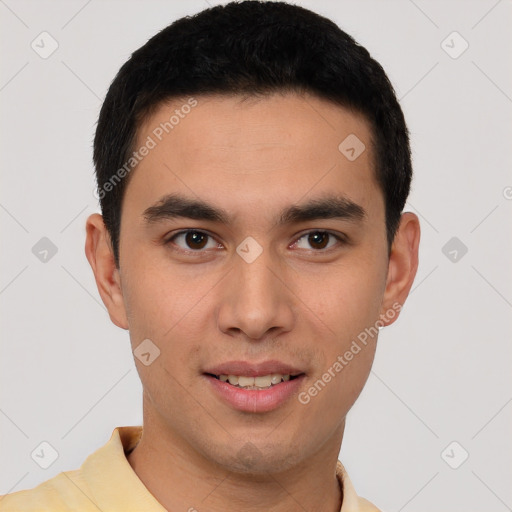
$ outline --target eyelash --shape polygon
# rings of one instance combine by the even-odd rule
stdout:
[[[165,240],[163,245],[174,245],[177,247],[177,251],[187,254],[201,255],[205,253],[205,250],[200,249],[196,250],[191,249],[187,250],[181,248],[174,243],[174,241],[177,237],[191,233],[195,233],[207,236],[212,239],[214,239],[213,235],[212,235],[207,232],[197,229],[188,229],[184,230],[181,230]],[[297,244],[302,239],[312,234],[326,234],[336,239],[339,245],[344,245],[348,244],[347,238],[341,234],[336,234],[327,230],[321,230],[317,229],[315,230],[311,230],[301,234],[292,245]],[[310,249],[311,252],[320,253],[324,253],[333,249],[333,247],[327,247],[329,248],[317,249]]]

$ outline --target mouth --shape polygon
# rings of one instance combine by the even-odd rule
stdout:
[[[258,413],[268,412],[283,406],[288,402],[293,395],[298,393],[300,387],[306,376],[304,371],[277,361],[269,361],[258,364],[254,364],[242,361],[233,361],[206,370],[203,375],[209,385],[209,389],[225,404],[234,409],[245,412]]]

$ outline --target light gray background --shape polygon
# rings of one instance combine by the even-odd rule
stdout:
[[[381,332],[375,364],[365,389],[349,416],[341,456],[358,492],[388,511],[512,511],[512,405],[511,346],[512,176],[511,172],[512,108],[512,3],[504,0],[454,1],[325,1],[297,1],[331,18],[359,41],[381,62],[395,86],[411,130],[415,170],[413,189],[406,209],[418,213],[422,223],[420,266],[414,287],[398,322]],[[0,494],[29,488],[65,470],[78,468],[87,456],[107,441],[115,426],[141,424],[141,388],[129,348],[128,334],[112,325],[101,302],[84,251],[84,221],[89,214],[99,210],[93,193],[92,138],[101,102],[117,70],[135,49],[171,21],[216,3],[212,1],[30,1],[0,0],[2,59],[0,83],[1,117],[1,159],[0,220],[2,229],[0,291],[0,312],[2,320],[0,422]],[[43,440],[51,444],[60,455],[48,469],[41,469],[30,456]],[[45,30],[58,42],[58,49],[44,60],[30,45]],[[31,249],[44,236],[59,249],[46,263],[39,260]],[[455,247],[442,248],[454,236],[469,249],[465,255]],[[452,32],[457,31],[470,47],[458,57],[464,41]],[[449,467],[461,463],[466,450],[470,456],[457,470]]]

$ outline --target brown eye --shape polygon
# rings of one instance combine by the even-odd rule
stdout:
[[[311,247],[315,249],[324,249],[327,245],[329,241],[329,234],[324,232],[315,232],[308,235],[308,241]]]
[[[191,231],[185,235],[185,241],[188,247],[192,249],[202,249],[207,244],[208,236],[203,233],[199,232],[195,232]]]
[[[294,247],[301,249],[314,250],[319,252],[325,249],[329,249],[337,244],[342,245],[344,241],[341,234],[338,236],[332,233],[325,231],[312,231],[303,235],[295,242]]]
[[[203,249],[209,249],[217,247],[219,246],[212,237],[205,232],[194,230],[186,230],[174,235],[167,243],[176,245],[181,249],[185,251],[195,251],[199,252]]]

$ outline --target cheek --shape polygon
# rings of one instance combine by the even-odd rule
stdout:
[[[194,377],[199,370],[199,356],[207,338],[212,336],[211,314],[208,313],[209,301],[204,291],[210,280],[178,274],[175,270],[172,272],[155,264],[145,266],[146,270],[140,272],[136,267],[131,267],[128,280],[124,283],[123,291],[129,322],[129,327],[132,349],[137,355],[137,348],[144,340],[148,339],[155,344],[159,352],[158,358],[147,367],[135,359],[141,379],[151,394],[160,393],[169,387],[180,389],[179,383],[186,386],[192,385]]]
[[[145,261],[142,255],[139,261],[144,261],[144,265],[139,265],[135,262],[126,262],[126,273],[129,277],[123,283],[123,294],[130,325],[130,331],[138,336],[152,337],[163,342],[178,329],[182,331],[189,318],[196,317],[201,308],[201,297],[205,293],[201,291],[209,284],[202,282],[197,278],[177,273],[176,269],[172,269],[150,261]]]
[[[316,308],[319,316],[332,331],[338,335],[341,343],[346,342],[347,338],[356,336],[363,330],[378,319],[385,286],[385,271],[377,262],[367,265],[345,265],[330,274],[329,279],[324,281],[324,288],[317,293]]]
[[[323,322],[329,328],[324,330],[325,336],[319,340],[319,349],[322,361],[311,378],[302,403],[310,400],[313,414],[328,416],[341,421],[352,406],[362,390],[370,372],[375,353],[378,330],[374,325],[378,318],[380,301],[375,299],[375,286],[362,286],[360,282],[353,290],[346,281],[344,291],[337,290],[323,299],[323,312],[328,308],[328,315],[324,315]]]
[[[385,267],[376,260],[358,258],[358,264],[354,261],[338,268],[337,272],[333,272],[328,286],[324,287],[323,292],[318,294],[316,309],[324,324],[328,329],[324,330],[326,336],[321,343],[324,361],[312,380],[312,385],[305,400],[316,395],[314,408],[318,407],[318,412],[329,410],[336,416],[349,410],[359,395],[368,377],[373,362],[378,334],[376,323],[379,318],[380,308],[385,285]]]

